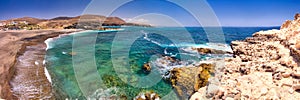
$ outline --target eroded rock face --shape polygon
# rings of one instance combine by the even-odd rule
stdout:
[[[282,25],[280,30],[276,30],[262,31],[253,34],[253,37],[248,38],[242,41],[234,41],[230,44],[233,50],[233,58],[225,58],[225,65],[224,70],[220,72],[224,74],[222,77],[218,77],[222,84],[219,84],[218,90],[214,91],[213,96],[209,96],[207,89],[210,87],[204,87],[198,90],[198,92],[193,95],[192,98],[221,99],[276,99],[274,100],[283,99],[291,99],[296,100],[300,99],[299,84],[300,86],[300,69],[299,65],[300,57],[299,43],[300,35],[300,14],[296,14],[294,21],[287,21]],[[206,93],[201,95],[198,93]]]
[[[200,54],[231,54],[231,52],[220,50],[213,49],[209,48],[191,48],[194,50],[198,50],[196,51]]]
[[[180,98],[188,98],[196,91],[202,87],[206,86],[207,82],[208,84],[208,79],[210,76],[214,71],[214,65],[212,64],[204,64],[206,63],[193,67],[187,67],[175,68],[171,70],[171,76],[169,80],[170,80],[172,85]]]

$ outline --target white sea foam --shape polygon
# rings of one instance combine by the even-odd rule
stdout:
[[[50,75],[46,67],[44,67],[44,71],[47,78],[50,83],[52,84],[51,76]]]
[[[66,54],[68,53],[63,51],[62,54]]]
[[[39,62],[37,61],[35,61],[35,65],[39,65]]]
[[[161,46],[162,46],[162,44],[156,41],[152,40],[148,37],[148,33],[143,31],[144,30],[140,31],[140,32],[144,34],[144,39],[148,41],[158,45]]]
[[[101,88],[96,90],[94,93],[87,97],[88,99],[89,100],[97,100],[95,99],[100,100],[105,100],[110,99],[111,96],[115,96],[117,95],[112,93],[115,92],[116,92],[119,90],[115,87],[110,87],[112,88],[103,89]]]
[[[46,60],[43,60],[43,65],[45,65],[46,64]]]
[[[216,43],[208,43],[204,44],[193,44],[195,45],[189,44],[185,45],[183,49],[182,47],[181,50],[192,53],[196,53],[197,51],[198,50],[192,48],[207,48],[211,49],[220,50],[228,52],[233,52],[230,46],[226,44]]]
[[[46,39],[44,42],[45,43],[47,47],[46,46],[46,51],[49,49],[53,48],[53,45],[51,45],[51,42],[58,38],[60,38],[64,36],[72,35],[86,32],[92,32],[92,30],[84,30],[86,31],[75,32],[68,34],[62,34],[57,37],[51,38]]]
[[[46,52],[47,50],[52,48],[52,47],[51,43],[50,45],[51,41],[53,41],[53,38],[49,38],[43,42],[45,43],[47,47],[46,48]]]

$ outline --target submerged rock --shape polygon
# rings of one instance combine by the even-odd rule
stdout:
[[[69,55],[74,56],[78,54],[75,52],[69,52]]]

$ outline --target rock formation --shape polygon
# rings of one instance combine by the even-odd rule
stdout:
[[[150,67],[149,63],[146,63],[144,64],[142,69],[146,72],[151,72],[151,65]]]
[[[231,52],[222,50],[218,50],[209,48],[192,48],[192,50],[196,50],[199,54],[231,54]]]
[[[179,97],[183,99],[185,98],[189,98],[192,94],[200,88],[206,86],[207,82],[208,84],[208,79],[210,76],[214,71],[214,65],[212,64],[207,64],[203,63],[199,65],[194,67],[185,67],[175,68],[170,71],[171,74],[170,79],[169,79],[173,87],[176,91]]]
[[[149,92],[141,93],[137,96],[133,99],[135,100],[160,100],[160,98],[158,94],[151,91]]]
[[[276,30],[262,31],[253,34],[253,36],[241,41],[234,41],[230,44],[233,50],[233,58],[226,58],[224,67],[216,72],[223,75],[215,76],[219,82],[216,83],[209,81],[209,84],[205,87],[199,89],[191,98],[191,100],[199,99],[224,99],[228,100],[253,99],[271,99],[276,100],[283,99],[300,100],[300,69],[299,65],[300,57],[299,43],[300,37],[300,14],[296,14],[294,21],[287,21],[282,25],[280,30]],[[209,88],[213,86],[216,88]]]

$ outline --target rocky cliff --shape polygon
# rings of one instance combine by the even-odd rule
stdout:
[[[282,25],[280,30],[261,31],[253,34],[253,36],[241,41],[234,41],[230,44],[233,51],[233,58],[226,58],[224,64],[226,65],[221,68],[215,70],[219,74],[212,78],[208,85],[204,87],[199,89],[191,98],[192,100],[199,99],[224,99],[228,100],[253,99],[273,99],[277,100],[281,99],[288,100],[288,99],[295,100],[300,100],[300,69],[299,65],[300,57],[300,14],[296,14],[294,20],[291,21],[287,21]]]

